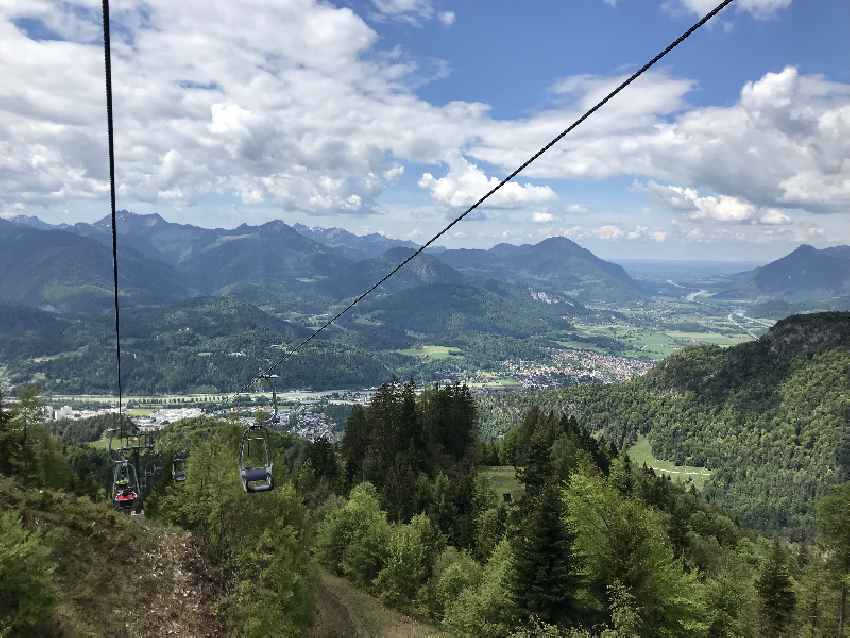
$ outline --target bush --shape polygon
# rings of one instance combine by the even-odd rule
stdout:
[[[484,569],[482,580],[478,586],[465,589],[458,598],[447,606],[444,624],[465,636],[497,637],[507,635],[516,624],[517,618],[517,609],[511,595],[511,581],[513,556],[510,544],[503,540],[497,547]]]
[[[352,489],[350,497],[340,509],[332,510],[320,524],[317,543],[319,556],[323,563],[338,574],[346,574],[362,586],[370,586],[383,567],[387,556],[390,537],[390,527],[386,520],[386,514],[380,508],[379,496],[375,487],[370,483],[361,483]]]
[[[433,568],[431,578],[422,593],[422,605],[435,620],[442,621],[447,607],[460,596],[464,590],[476,588],[480,584],[482,576],[482,566],[466,553],[450,546],[445,549],[436,561]]]
[[[51,550],[39,532],[30,532],[22,526],[20,516],[15,512],[5,512],[0,515],[0,636],[40,635],[38,629],[51,615],[57,601],[53,576],[55,566],[51,558]]]
[[[439,541],[438,537],[427,515],[419,514],[412,519],[410,524],[393,526],[385,563],[375,582],[375,586],[381,593],[383,600],[392,607],[408,606],[415,598],[417,592],[427,579],[430,574]]]

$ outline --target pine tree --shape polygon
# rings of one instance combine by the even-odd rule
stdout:
[[[557,485],[550,481],[543,489],[539,497],[533,499],[533,508],[521,526],[513,542],[515,557],[513,595],[519,609],[526,616],[535,615],[547,622],[560,624],[567,623],[575,618],[577,608],[574,597],[576,578],[571,574],[572,561],[571,546],[572,538],[563,521],[563,506]]]
[[[850,483],[845,483],[834,488],[830,494],[821,498],[817,504],[817,516],[818,540],[829,552],[828,564],[833,576],[834,582],[840,590],[838,617],[839,635],[843,635],[844,627],[846,623],[846,609],[848,593],[847,585],[850,574]]]
[[[778,541],[774,541],[769,554],[755,585],[760,605],[760,618],[764,635],[778,637],[785,636],[793,616],[796,599],[787,567],[785,555]]]

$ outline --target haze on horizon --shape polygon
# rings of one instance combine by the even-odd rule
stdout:
[[[711,4],[700,0],[674,0],[658,5],[611,0],[527,7],[502,2],[475,7],[430,0],[375,0],[332,4],[303,0],[240,3],[152,0],[113,7],[113,52],[119,206],[136,212],[158,212],[168,221],[219,228],[277,220],[423,241],[643,61],[691,24]],[[444,242],[451,247],[488,247],[500,242],[535,243],[549,236],[566,236],[608,259],[695,259],[768,261],[803,243],[824,246],[850,242],[850,130],[849,5],[838,0],[820,3],[817,11],[798,0],[740,0],[648,75],[642,78],[459,226]],[[94,222],[108,211],[100,6],[88,0],[36,3],[8,0],[0,9],[0,215],[33,214],[50,223]]]

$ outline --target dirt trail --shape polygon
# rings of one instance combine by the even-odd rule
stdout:
[[[209,637],[223,635],[224,630],[212,614],[211,607],[219,592],[219,587],[209,576],[209,570],[202,556],[197,541],[189,532],[145,525],[146,532],[156,537],[153,548],[142,555],[143,574],[138,577],[148,582],[139,584],[150,593],[144,598],[145,606],[142,622],[145,635],[184,637]]]
[[[311,638],[448,638],[448,634],[406,615],[384,607],[379,600],[363,592],[357,590],[345,579],[322,572],[316,604],[316,620],[311,633]]]

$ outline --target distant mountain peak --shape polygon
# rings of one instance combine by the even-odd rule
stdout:
[[[149,227],[161,224],[165,224],[169,223],[159,213],[137,213],[124,209],[120,209],[116,211],[116,222],[126,224],[136,224]],[[111,227],[111,214],[108,214],[93,224],[96,226],[105,227]]]
[[[821,249],[803,243],[787,255],[757,268],[749,274],[749,282],[754,285],[759,293],[775,296],[803,298],[814,298],[833,295],[845,294],[850,291],[850,247],[843,246]]]
[[[813,246],[809,244],[802,244],[795,249],[791,254],[811,254],[816,253],[818,249]]]
[[[43,221],[38,217],[34,215],[18,214],[6,214],[4,215],[0,215],[0,219],[12,223],[43,230],[65,228],[66,224],[56,225],[50,224]]]

